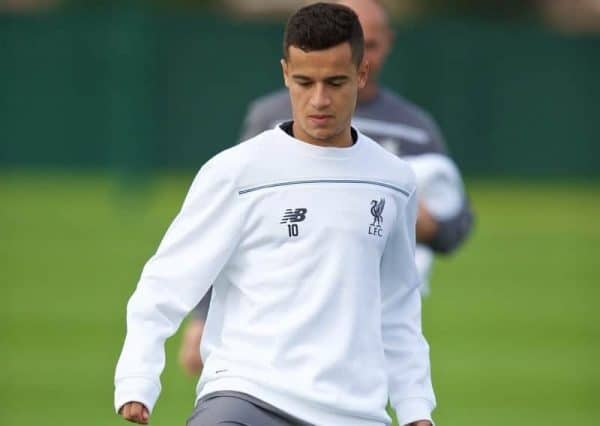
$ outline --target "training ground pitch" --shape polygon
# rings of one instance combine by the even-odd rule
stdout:
[[[476,426],[597,424],[600,413],[600,367],[600,309],[600,182],[536,182],[501,180],[469,180],[468,184],[477,219],[475,233],[458,256],[438,262],[434,271],[431,296],[424,301],[424,327],[431,344],[434,386],[440,403],[434,415],[440,426]],[[179,207],[192,176],[152,178],[150,183],[116,180],[104,175],[5,171],[0,172],[0,425],[100,426],[125,425],[112,411],[113,372],[124,334],[125,304],[134,287],[144,262],[152,253]],[[192,407],[195,381],[185,377],[177,365],[178,335],[167,343],[168,364],[163,377],[163,392],[151,421],[155,426],[183,425]]]

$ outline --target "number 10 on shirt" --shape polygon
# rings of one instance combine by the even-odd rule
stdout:
[[[289,237],[297,237],[299,234],[299,229],[297,224],[289,224],[287,225],[288,229],[288,233]]]
[[[291,208],[285,210],[284,214],[280,222],[282,224],[287,224],[288,231],[288,235],[290,238],[299,236],[299,228],[297,223],[305,220],[307,212],[307,208],[297,208],[293,209]]]

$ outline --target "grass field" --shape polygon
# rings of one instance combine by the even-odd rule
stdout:
[[[432,347],[433,378],[439,402],[435,417],[439,426],[476,426],[600,424],[600,315],[596,306],[600,301],[600,187],[599,183],[570,182],[470,181],[471,196],[478,215],[477,231],[461,253],[436,265],[432,294],[424,304],[425,329]],[[0,426],[51,425],[125,425],[112,412],[113,371],[123,338],[125,305],[143,265],[176,212],[190,181],[190,176],[156,178],[144,186],[132,183],[126,186],[106,176],[84,174],[40,174],[0,171]],[[194,381],[183,376],[176,363],[178,335],[168,342],[168,364],[163,377],[163,392],[151,422],[156,425],[183,425],[192,405]]]

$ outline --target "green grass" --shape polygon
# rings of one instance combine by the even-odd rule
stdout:
[[[432,347],[433,376],[439,404],[434,416],[439,425],[477,426],[595,424],[600,413],[600,367],[600,317],[595,306],[600,299],[600,185],[592,182],[553,183],[500,181],[472,181],[469,186],[478,219],[475,235],[457,256],[438,262],[433,279],[433,292],[424,305],[425,329]],[[92,425],[105,426],[125,424],[112,413],[113,372],[124,334],[125,304],[134,287],[144,261],[150,256],[181,202],[191,177],[160,177],[143,186],[136,182],[125,187],[114,178],[80,173],[72,175],[0,172],[0,425]],[[163,392],[153,416],[154,425],[183,425],[192,407],[194,381],[185,377],[176,364],[178,335],[167,343],[168,363],[163,379]]]

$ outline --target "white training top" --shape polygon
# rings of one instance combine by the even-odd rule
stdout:
[[[202,357],[206,361],[198,387],[198,397],[220,390],[245,392],[305,421],[316,425],[379,426],[391,423],[385,410],[388,394],[402,424],[430,417],[436,402],[431,385],[428,346],[422,334],[419,283],[414,259],[416,214],[415,175],[407,164],[359,132],[355,145],[345,148],[320,147],[299,141],[277,127],[217,155],[201,168],[178,215],[168,230],[155,255],[148,261],[127,307],[127,334],[115,377],[115,409],[130,401],[139,401],[152,410],[160,392],[160,376],[165,363],[164,344],[213,283],[213,295],[202,344]]]

